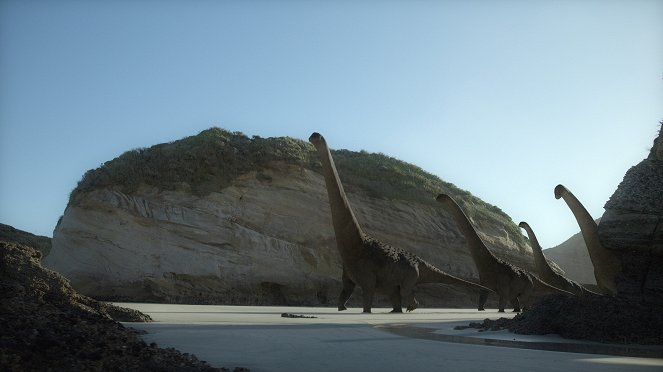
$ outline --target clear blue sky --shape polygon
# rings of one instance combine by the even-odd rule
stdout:
[[[128,150],[179,139],[215,125],[250,135],[308,137],[313,130],[323,133],[332,147],[379,152],[413,163],[503,209],[516,221],[529,221],[544,247],[556,246],[579,229],[564,202],[553,198],[553,187],[561,182],[574,192],[596,218],[602,215],[604,205],[629,167],[646,157],[663,118],[663,1],[535,1],[485,1],[0,1],[0,222],[37,234],[50,236],[71,192],[86,170],[94,168]]]

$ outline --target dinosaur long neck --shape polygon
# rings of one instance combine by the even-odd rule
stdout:
[[[492,264],[496,259],[488,249],[478,235],[468,218],[456,202],[449,198],[442,202],[442,203],[450,213],[455,220],[458,226],[466,239],[470,253],[477,267],[480,271]]]
[[[598,232],[598,226],[584,207],[576,197],[562,185],[558,185],[555,190],[556,197],[562,197],[569,207],[574,215],[579,225],[591,260],[594,267],[594,272],[598,285],[604,290],[613,294],[617,294],[616,278],[621,270],[621,262],[616,253],[605,248],[600,242]]]
[[[535,234],[529,225],[525,223],[521,223],[520,226],[524,228],[529,238],[533,253],[535,265],[540,274],[548,273],[553,271],[543,254],[542,249]]]
[[[317,147],[321,161],[332,215],[332,219],[338,248],[342,255],[345,253],[353,253],[347,250],[353,247],[362,240],[363,232],[357,221],[348,201],[341,182],[329,148],[324,144]]]
[[[573,214],[581,230],[582,235],[587,247],[589,254],[593,261],[605,250],[600,242],[598,234],[598,227],[596,223],[589,213],[579,200],[567,189],[560,185],[558,191],[561,196],[569,207]]]

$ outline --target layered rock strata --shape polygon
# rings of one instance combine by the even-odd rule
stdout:
[[[187,186],[168,190],[142,183],[129,193],[114,185],[76,190],[54,232],[52,251],[43,264],[67,276],[76,290],[96,298],[117,300],[189,303],[300,305],[334,305],[340,290],[341,264],[336,248],[323,176],[315,167],[275,160],[240,174],[227,185],[202,195],[190,192]],[[372,196],[350,186],[347,195],[366,232],[381,240],[410,251],[450,274],[475,281],[479,276],[465,246],[464,238],[451,221],[446,221],[431,196],[431,205]],[[525,267],[533,267],[530,249],[500,224],[479,223],[480,234],[497,256]],[[416,288],[422,306],[474,306],[475,298],[446,285],[427,285]],[[361,294],[358,290],[350,301],[361,299]]]

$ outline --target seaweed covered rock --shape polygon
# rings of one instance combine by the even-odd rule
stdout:
[[[662,306],[651,306],[635,300],[631,298],[600,296],[570,297],[561,295],[546,296],[530,308],[512,318],[486,319],[482,322],[474,322],[466,326],[457,327],[457,329],[476,328],[482,331],[494,331],[506,329],[517,334],[537,335],[556,334],[565,338],[619,344],[663,345],[663,319],[660,315],[663,310]]]
[[[508,328],[515,333],[524,334],[558,334],[566,338],[588,340],[610,343],[631,344],[663,344],[663,307],[651,306],[631,298],[600,296],[570,297],[554,295],[546,297],[536,304],[530,309],[514,317],[513,322]]]
[[[663,303],[663,125],[648,157],[627,171],[623,180],[605,205],[605,212],[601,220],[598,231],[602,244],[619,255],[621,260],[621,273],[616,281],[621,295],[641,297],[645,301]]]
[[[153,371],[221,371],[200,361],[194,356],[181,353],[173,349],[160,349],[154,344],[148,345],[141,340],[139,332],[125,327],[114,319],[137,322],[150,321],[149,317],[139,312],[96,301],[76,293],[65,279],[56,273],[41,267],[39,260],[40,254],[37,250],[20,244],[0,241],[0,319],[0,371],[44,371],[130,370]]]

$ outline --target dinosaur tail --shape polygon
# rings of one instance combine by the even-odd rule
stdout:
[[[604,296],[604,294],[603,294],[589,290],[589,289],[583,287],[583,294],[586,296]]]
[[[539,294],[565,294],[571,296],[576,296],[570,292],[553,286],[541,280],[537,277],[535,275],[531,275],[533,286],[534,291]]]
[[[580,296],[604,296],[603,294],[595,292],[591,290],[579,283],[571,281],[572,285],[573,283],[575,288],[576,287],[578,292]]]
[[[467,280],[462,279],[444,272],[431,265],[424,261],[420,262],[424,265],[419,265],[419,278],[418,283],[439,283],[453,285],[477,291],[481,291],[494,292],[490,289]]]

